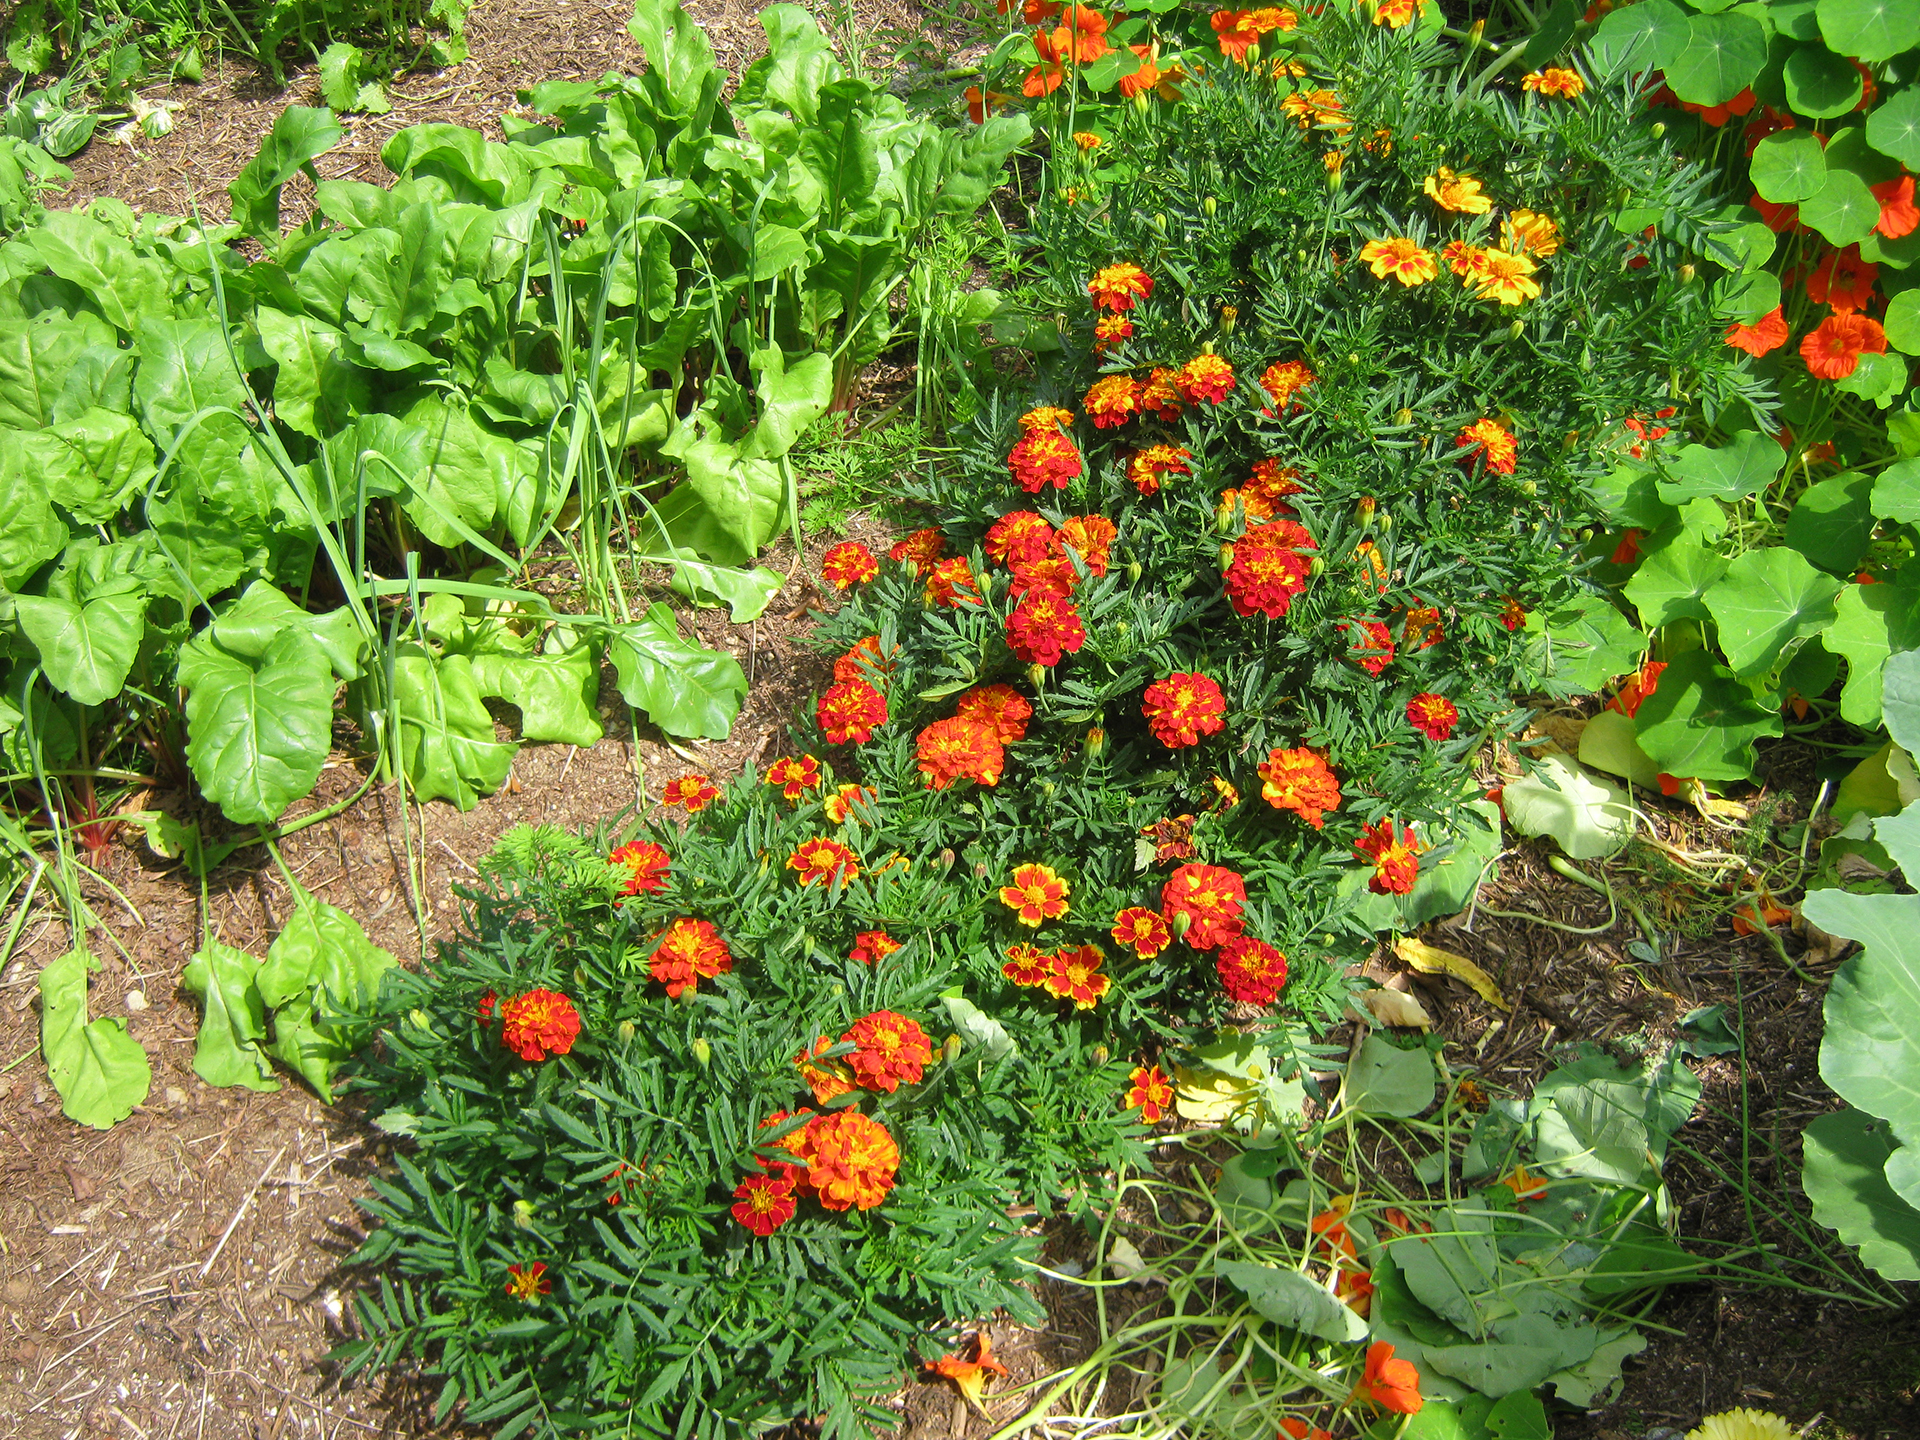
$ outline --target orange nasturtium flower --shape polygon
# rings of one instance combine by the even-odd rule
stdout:
[[[1086,286],[1097,308],[1118,311],[1131,309],[1136,300],[1151,297],[1155,281],[1139,266],[1130,262],[1119,262],[1097,270]]]
[[[1128,478],[1142,496],[1149,496],[1158,492],[1165,476],[1173,474],[1184,475],[1191,474],[1190,453],[1186,448],[1165,444],[1155,444],[1135,453],[1128,462]]]
[[[1004,108],[1014,97],[1008,94],[986,90],[977,85],[967,87],[964,93],[971,122],[976,125],[983,125],[988,116]]]
[[[1130,376],[1123,374],[1106,375],[1093,383],[1083,399],[1083,407],[1096,428],[1116,427],[1134,418],[1139,412],[1139,392],[1137,384]]]
[[[756,1236],[765,1237],[793,1218],[797,1208],[792,1183],[770,1175],[754,1175],[745,1178],[732,1194],[736,1202],[730,1212],[736,1221]]]
[[[1106,17],[1085,5],[1074,4],[1064,7],[1061,24],[1051,33],[1055,50],[1075,64],[1088,64],[1103,58],[1111,49],[1105,39],[1108,23]]]
[[[931,723],[921,731],[916,741],[917,767],[927,778],[928,789],[945,789],[961,779],[968,779],[985,786],[995,786],[1004,771],[1005,753],[994,729],[989,723],[963,716],[956,716]]]
[[[538,1297],[552,1293],[552,1280],[546,1277],[547,1265],[542,1262],[534,1262],[524,1268],[518,1265],[510,1265],[504,1288],[506,1293],[513,1298],[529,1304],[537,1303]]]
[[[1014,868],[1010,884],[1000,889],[999,894],[1002,903],[1015,910],[1019,924],[1037,928],[1043,921],[1057,919],[1069,912],[1070,883],[1045,864],[1030,863]]]
[[[1886,239],[1901,239],[1920,227],[1920,208],[1915,205],[1915,178],[1911,175],[1903,175],[1870,187],[1870,191],[1881,206],[1880,216],[1874,229]]]
[[[1223,56],[1245,65],[1250,51],[1259,45],[1261,34],[1246,25],[1248,14],[1229,9],[1214,12],[1210,18],[1211,27],[1215,31]]]
[[[1369,890],[1379,894],[1405,894],[1411,891],[1419,872],[1418,847],[1411,827],[1398,827],[1389,817],[1363,829],[1362,836],[1354,845],[1356,851],[1374,862],[1375,871],[1369,882]]]
[[[1858,367],[1860,355],[1868,353],[1885,354],[1887,346],[1885,332],[1879,323],[1858,313],[1830,315],[1801,341],[1800,351],[1810,373],[1819,378],[1835,380],[1850,377]]]
[[[1725,344],[1759,358],[1784,345],[1789,337],[1789,329],[1784,319],[1782,307],[1776,306],[1772,311],[1751,326],[1735,322],[1729,325],[1725,333]]]
[[[1241,914],[1247,894],[1242,876],[1222,867],[1189,862],[1176,868],[1163,887],[1161,910],[1188,945],[1197,950],[1212,949],[1241,932],[1243,925]]]
[[[1110,932],[1116,943],[1132,950],[1140,959],[1150,959],[1165,950],[1171,942],[1171,932],[1164,918],[1157,911],[1141,906],[1132,906],[1121,910],[1116,916]]]
[[[628,868],[629,876],[622,889],[621,894],[658,893],[668,884],[670,856],[662,847],[651,841],[635,840],[617,848],[608,856],[609,864]]]
[[[1523,1165],[1519,1165],[1510,1173],[1499,1178],[1496,1183],[1511,1189],[1518,1203],[1541,1198],[1547,1193],[1547,1184],[1544,1178],[1533,1176]]]
[[[1167,748],[1174,749],[1195,746],[1203,736],[1219,732],[1224,726],[1225,699],[1216,681],[1201,673],[1175,672],[1149,685],[1144,693],[1142,709],[1154,737]]]
[[[1434,742],[1443,742],[1450,738],[1459,718],[1458,710],[1452,702],[1439,694],[1423,692],[1412,697],[1407,701],[1406,712],[1409,722]]]
[[[872,966],[902,948],[902,943],[892,939],[884,929],[857,932],[854,947],[849,956],[852,960]]]
[[[667,783],[661,802],[664,806],[684,808],[689,814],[697,813],[710,805],[718,798],[719,792],[707,775],[695,773],[680,777]]]
[[[1130,1087],[1126,1092],[1122,1109],[1140,1109],[1142,1122],[1155,1126],[1163,1120],[1174,1101],[1174,1089],[1169,1079],[1157,1065],[1152,1067],[1134,1067],[1129,1074]]]
[[[1834,313],[1846,313],[1864,309],[1872,299],[1879,268],[1878,264],[1863,259],[1856,244],[1827,253],[1808,276],[1806,286],[1808,297],[1817,304],[1828,304]]]
[[[1451,212],[1476,216],[1487,214],[1492,208],[1492,199],[1484,194],[1481,181],[1465,174],[1457,175],[1449,168],[1443,166],[1424,180],[1424,193],[1443,209]]]
[[[1394,1345],[1377,1341],[1368,1348],[1363,1377],[1355,1393],[1356,1397],[1363,1397],[1389,1411],[1402,1414],[1417,1414],[1425,1402],[1419,1391],[1419,1372],[1411,1361],[1393,1358]]]
[[[824,1209],[842,1211],[855,1207],[865,1210],[881,1204],[892,1187],[900,1158],[896,1142],[885,1126],[855,1110],[843,1110],[819,1117],[807,1126],[808,1169],[807,1184],[816,1193]]]
[[[878,560],[861,542],[848,540],[831,547],[822,557],[821,567],[823,576],[838,590],[845,591],[854,585],[872,580],[878,573]]]
[[[959,1355],[946,1356],[922,1366],[929,1375],[952,1380],[961,1394],[983,1414],[987,1415],[981,1396],[987,1374],[995,1374],[1006,1378],[1009,1374],[1007,1368],[993,1356],[989,1337],[984,1330],[971,1337],[973,1359],[964,1359]]]
[[[1512,433],[1495,419],[1483,418],[1463,428],[1456,439],[1456,448],[1468,452],[1458,457],[1460,462],[1470,466],[1476,458],[1483,458],[1487,471],[1509,475],[1514,473],[1517,457],[1517,443]]]
[[[796,803],[802,799],[806,791],[820,785],[819,762],[812,756],[788,757],[777,758],[769,767],[765,775],[765,783],[781,788],[782,795],[788,800]]]
[[[787,868],[797,871],[800,885],[824,885],[836,881],[849,882],[858,877],[860,869],[855,853],[843,843],[825,838],[814,838],[802,842],[789,857]]]
[[[580,1016],[569,998],[557,992],[537,988],[500,1003],[499,1011],[502,1022],[501,1041],[504,1047],[531,1063],[542,1062],[549,1055],[568,1054],[582,1027]]]
[[[1257,770],[1262,782],[1262,797],[1277,809],[1293,811],[1316,830],[1323,827],[1325,813],[1339,808],[1342,798],[1337,779],[1323,758],[1312,750],[1275,748]]]
[[[924,1030],[913,1019],[884,1010],[871,1013],[856,1021],[840,1041],[859,1047],[845,1059],[860,1087],[893,1093],[902,1082],[912,1084],[920,1082],[924,1066],[932,1060],[932,1049]]]
[[[1434,254],[1407,237],[1388,237],[1369,241],[1361,250],[1359,259],[1368,265],[1377,278],[1393,278],[1407,288],[1430,282],[1438,275]]]
[[[1331,1433],[1321,1428],[1311,1425],[1304,1419],[1297,1417],[1285,1417],[1280,1422],[1280,1434],[1287,1440],[1333,1440]]]
[[[816,707],[816,719],[824,737],[832,744],[863,743],[869,740],[876,728],[886,723],[888,716],[886,701],[879,691],[863,679],[833,684],[821,694]]]
[[[676,998],[685,990],[695,990],[700,978],[712,979],[732,969],[733,957],[710,921],[688,917],[677,919],[663,932],[649,961],[649,976],[665,985],[669,997]]]
[[[1545,70],[1529,73],[1522,80],[1523,90],[1546,96],[1570,100],[1579,98],[1586,90],[1586,82],[1576,71],[1559,67],[1550,67]]]
[[[1110,990],[1111,978],[1099,971],[1105,956],[1093,944],[1063,948],[1051,957],[1043,985],[1054,997],[1072,1000],[1076,1009],[1090,1009]]]

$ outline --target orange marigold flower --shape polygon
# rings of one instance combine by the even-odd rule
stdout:
[[[1395,646],[1391,633],[1383,622],[1363,620],[1356,623],[1362,633],[1352,637],[1349,653],[1350,657],[1370,674],[1378,676],[1395,657]],[[1348,631],[1350,627],[1347,621],[1335,626],[1337,631]]]
[[[1460,239],[1454,239],[1443,248],[1440,258],[1456,276],[1463,278],[1478,276],[1484,269],[1485,248]]]
[[[1178,419],[1184,408],[1184,400],[1175,382],[1175,372],[1165,367],[1154,367],[1141,391],[1139,401],[1142,414],[1153,414],[1165,422]]]
[[[1150,297],[1154,287],[1154,279],[1138,266],[1130,262],[1119,262],[1097,270],[1086,286],[1096,308],[1123,312],[1132,308],[1136,300]]]
[[[1169,1078],[1156,1066],[1150,1067],[1136,1067],[1131,1070],[1129,1078],[1130,1086],[1126,1093],[1123,1108],[1140,1110],[1142,1122],[1154,1126],[1162,1121],[1174,1104],[1174,1090]]]
[[[1117,526],[1103,515],[1070,516],[1063,521],[1057,536],[1057,545],[1063,549],[1071,547],[1092,576],[1101,577],[1108,574],[1111,546],[1117,535]]]
[[[1002,887],[999,892],[1000,902],[1015,910],[1018,923],[1034,928],[1048,920],[1058,919],[1069,912],[1070,883],[1050,867],[1042,864],[1029,863],[1014,868],[1009,885]]]
[[[877,789],[850,783],[838,787],[833,795],[827,797],[823,807],[828,819],[836,824],[844,824],[857,806],[864,807],[877,795]]]
[[[835,1044],[825,1036],[819,1036],[811,1051],[804,1049],[795,1056],[792,1062],[812,1092],[817,1104],[826,1105],[858,1088],[846,1066],[840,1059],[822,1059]]]
[[[1235,61],[1245,65],[1248,53],[1260,43],[1260,32],[1244,27],[1245,13],[1231,10],[1223,10],[1212,13],[1210,23],[1217,36],[1222,54]]]
[[[1044,987],[1056,998],[1071,999],[1076,1009],[1091,1009],[1110,990],[1111,978],[1100,971],[1104,956],[1096,946],[1084,944],[1079,946],[1063,948],[1051,957]]]
[[[765,1238],[793,1218],[797,1208],[792,1184],[770,1175],[754,1175],[744,1179],[732,1194],[736,1202],[730,1212],[737,1222],[757,1236]]]
[[[1516,631],[1526,622],[1527,611],[1513,597],[1503,597],[1502,611],[1499,618],[1501,625],[1510,632]]]
[[[1292,8],[1267,6],[1244,12],[1241,19],[1241,26],[1262,35],[1275,31],[1286,33],[1298,28],[1299,15]]]
[[[1262,782],[1262,797],[1276,809],[1291,810],[1315,829],[1323,828],[1325,813],[1339,808],[1342,798],[1337,779],[1322,757],[1311,750],[1275,748],[1257,770]]]
[[[1532,278],[1538,268],[1530,257],[1500,249],[1487,249],[1480,254],[1477,273],[1468,282],[1477,292],[1478,298],[1494,300],[1503,306],[1517,306],[1527,299],[1538,298],[1541,292],[1540,284]]]
[[[1261,376],[1259,382],[1269,395],[1275,409],[1283,409],[1289,405],[1297,392],[1316,383],[1318,377],[1302,360],[1271,364]]]
[[[843,1211],[855,1207],[865,1210],[880,1205],[893,1185],[900,1158],[896,1142],[884,1125],[850,1108],[821,1116],[808,1125],[808,1184],[826,1210]]]
[[[1782,307],[1778,306],[1752,326],[1735,323],[1729,325],[1725,333],[1725,344],[1744,351],[1757,358],[1765,355],[1785,344],[1789,336],[1789,329],[1784,319]]]
[[[1666,662],[1649,661],[1644,663],[1631,675],[1605,707],[1631,718],[1635,717],[1642,703],[1656,691],[1661,673],[1667,668]]]
[[[1860,355],[1868,353],[1885,354],[1887,346],[1884,330],[1878,322],[1856,313],[1830,315],[1801,342],[1800,351],[1810,373],[1819,378],[1834,380],[1848,378],[1857,369]]]
[[[1074,142],[1083,153],[1089,152],[1104,144],[1102,137],[1095,133],[1084,131],[1077,131],[1072,133],[1071,137]]]
[[[780,787],[784,798],[796,803],[802,799],[806,791],[820,785],[819,762],[812,756],[787,756],[774,760],[765,773],[765,784]]]
[[[1242,545],[1236,546],[1225,579],[1227,595],[1235,612],[1243,617],[1261,613],[1270,619],[1281,619],[1287,612],[1294,598],[1305,591],[1309,574],[1308,561],[1287,547],[1278,545]]]
[[[1560,235],[1556,223],[1548,216],[1523,209],[1515,209],[1507,216],[1504,227],[1509,248],[1519,251],[1524,250],[1546,259],[1556,253],[1560,246]]]
[[[1451,701],[1436,693],[1424,692],[1413,696],[1407,702],[1406,713],[1410,723],[1435,743],[1449,740],[1459,719],[1459,712]]]
[[[1028,723],[1033,714],[1033,706],[1011,686],[996,683],[978,687],[961,694],[955,709],[958,717],[974,721],[988,726],[1002,746],[1017,742],[1025,737]]]
[[[1874,229],[1886,239],[1901,239],[1920,227],[1920,208],[1915,205],[1915,178],[1911,175],[1904,175],[1870,187],[1870,191],[1882,208]]]
[[[1420,0],[1373,0],[1373,23],[1377,26],[1383,25],[1398,29],[1411,25],[1418,18],[1421,8]]]
[[[1003,974],[1017,986],[1027,988],[1043,986],[1050,972],[1051,956],[1034,945],[1022,942],[1009,947],[1005,952],[1008,958],[1002,968]]]
[[[1150,959],[1165,950],[1171,942],[1171,932],[1164,918],[1157,911],[1141,906],[1131,906],[1120,911],[1116,916],[1110,933],[1117,944],[1132,949],[1140,959]]]
[[[626,867],[631,873],[620,893],[629,895],[639,893],[658,893],[666,887],[669,877],[669,855],[661,846],[649,841],[636,840],[616,848],[609,857],[609,864]]]
[[[1072,440],[1057,431],[1041,430],[1029,432],[1015,445],[1008,458],[1008,471],[1025,492],[1037,494],[1048,486],[1063,488],[1083,471],[1082,456]]]
[[[1063,555],[1054,555],[1042,559],[1016,562],[1010,567],[1012,579],[1010,594],[1018,599],[1033,591],[1062,599],[1070,595],[1079,582],[1080,577],[1071,560]]]
[[[1342,135],[1351,128],[1351,121],[1347,119],[1342,101],[1334,90],[1321,88],[1308,91],[1296,91],[1283,98],[1281,105],[1282,111],[1296,122],[1303,134],[1318,125],[1326,127]]]
[[[1165,476],[1170,474],[1191,475],[1190,452],[1184,448],[1167,444],[1156,444],[1134,454],[1128,462],[1128,477],[1140,494],[1147,496],[1157,493]]]
[[[990,1373],[1005,1377],[1009,1375],[1007,1368],[992,1355],[990,1340],[985,1331],[979,1331],[970,1338],[974,1357],[970,1360],[954,1355],[924,1364],[922,1368],[928,1374],[952,1380],[964,1398],[983,1414],[987,1413],[981,1398],[986,1375]]]
[[[959,608],[976,607],[982,604],[978,586],[967,559],[958,556],[938,562],[926,576],[924,593],[925,603],[934,608]]]
[[[901,1083],[914,1084],[921,1080],[924,1066],[931,1062],[932,1052],[928,1037],[915,1020],[884,1010],[873,1012],[854,1022],[841,1041],[859,1047],[845,1058],[861,1088],[893,1093]]]
[[[1271,1004],[1285,986],[1288,975],[1287,961],[1284,954],[1268,943],[1243,934],[1228,938],[1220,944],[1216,959],[1217,973],[1228,996],[1237,1001],[1265,1006]]]
[[[1004,770],[1005,754],[994,727],[980,720],[957,716],[931,723],[921,731],[916,741],[917,767],[927,778],[928,789],[946,789],[960,779],[968,779],[985,786],[996,786]]]
[[[878,575],[878,560],[864,545],[856,541],[845,541],[831,547],[822,557],[821,567],[823,576],[838,590],[844,591],[856,584],[869,582]]]
[[[1368,265],[1377,278],[1392,278],[1408,288],[1432,281],[1437,274],[1434,254],[1407,237],[1389,237],[1370,241],[1361,250],[1359,259]]]
[[[1094,328],[1096,353],[1102,352],[1123,341],[1131,338],[1133,334],[1132,322],[1127,316],[1119,314],[1108,314],[1097,319]]]
[[[873,965],[902,948],[902,943],[892,939],[884,929],[856,932],[855,943],[849,958],[862,964]]]
[[[855,852],[838,841],[822,837],[803,841],[789,857],[786,867],[798,873],[800,885],[815,885],[828,884],[835,881],[848,882],[858,877],[860,869]]]
[[[1017,422],[1023,432],[1028,433],[1052,429],[1056,430],[1072,422],[1075,413],[1057,406],[1043,405],[1024,413]]]
[[[1203,353],[1192,358],[1175,373],[1174,382],[1182,397],[1193,403],[1218,404],[1234,389],[1235,378],[1232,366],[1219,355]]]
[[[669,781],[665,787],[661,803],[665,806],[683,808],[690,814],[697,813],[712,804],[718,798],[719,792],[707,775],[694,773]]]
[[[1376,1342],[1368,1348],[1362,1380],[1354,1393],[1356,1397],[1364,1397],[1386,1410],[1402,1414],[1417,1414],[1423,1406],[1424,1400],[1419,1391],[1419,1373],[1413,1362],[1394,1358],[1394,1345],[1384,1342]]]
[[[542,1262],[534,1262],[525,1268],[512,1264],[508,1268],[508,1279],[505,1283],[505,1291],[510,1297],[528,1304],[536,1303],[539,1297],[552,1293],[552,1280],[546,1277],[547,1266]]]
[[[1486,214],[1492,209],[1492,199],[1483,193],[1481,181],[1467,175],[1457,175],[1448,167],[1440,167],[1436,173],[1425,178],[1423,186],[1425,194],[1443,209],[1451,212],[1478,216]]]
[[[685,990],[696,990],[699,978],[711,979],[732,970],[733,958],[711,922],[684,916],[674,921],[662,934],[649,961],[650,977],[664,984],[670,998],[676,998]]]
[[[1456,448],[1466,450],[1466,454],[1458,457],[1462,463],[1470,466],[1475,459],[1483,459],[1487,470],[1501,474],[1514,474],[1517,455],[1517,444],[1512,434],[1496,420],[1483,418],[1464,428],[1456,438]]]
[[[1202,736],[1216,733],[1224,728],[1225,699],[1216,681],[1201,673],[1176,672],[1149,685],[1144,693],[1142,710],[1156,739],[1169,749],[1182,748],[1197,744]]]
[[[864,743],[870,739],[874,729],[886,723],[888,716],[886,701],[879,691],[863,680],[835,683],[823,692],[816,706],[816,719],[823,735],[831,744]]]
[[[1048,666],[1058,664],[1065,654],[1078,652],[1085,642],[1086,634],[1080,615],[1071,600],[1044,593],[1036,593],[1023,598],[1008,618],[1005,627],[1007,644],[1021,661]]]
[[[1836,315],[1864,309],[1872,298],[1879,265],[1862,260],[1857,244],[1829,251],[1810,273],[1806,282],[1807,295],[1817,304],[1828,304]]]
[[[1546,70],[1529,73],[1522,80],[1523,89],[1543,96],[1573,100],[1583,95],[1586,88],[1586,82],[1578,73],[1570,69],[1549,66]]]
[[[945,548],[945,537],[937,527],[929,527],[911,533],[894,544],[889,551],[890,560],[912,564],[916,575],[923,575],[941,558]]]
[[[1119,426],[1134,418],[1139,410],[1138,385],[1131,377],[1123,374],[1104,376],[1093,384],[1083,399],[1083,406],[1096,428],[1110,428]]]
[[[1183,916],[1187,922],[1182,937],[1193,949],[1207,950],[1240,933],[1243,923],[1240,917],[1246,897],[1244,881],[1237,873],[1222,867],[1191,863],[1177,867],[1163,887],[1161,911],[1178,928]]]
[[[892,656],[898,649],[883,656],[878,635],[863,638],[836,660],[833,669],[833,677],[836,683],[863,681],[879,689],[884,687],[885,677],[893,668]]]
[[[1051,525],[1040,515],[1031,511],[1014,511],[1003,516],[990,527],[985,538],[983,548],[989,558],[1006,564],[1045,558],[1053,552],[1055,533]]]
[[[1416,840],[1411,827],[1399,827],[1390,817],[1363,828],[1362,838],[1353,845],[1356,851],[1374,862],[1374,874],[1369,881],[1369,889],[1376,894],[1405,894],[1410,892],[1418,875],[1419,866]]]
[[[571,1000],[563,994],[539,987],[502,1002],[498,1010],[502,1021],[501,1044],[526,1061],[536,1064],[551,1055],[568,1055],[582,1028],[581,1019]]]
[[[1216,793],[1216,802],[1209,808],[1212,813],[1224,812],[1236,806],[1240,798],[1237,788],[1219,775],[1210,776],[1209,783]]]
[[[1388,567],[1378,546],[1370,540],[1363,540],[1355,547],[1354,558],[1361,563],[1362,580],[1371,577],[1379,592],[1384,593],[1387,588]]]

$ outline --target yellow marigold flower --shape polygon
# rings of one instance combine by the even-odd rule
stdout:
[[[1514,251],[1529,251],[1543,259],[1552,256],[1560,247],[1560,234],[1554,220],[1545,215],[1521,209],[1512,211],[1506,222],[1507,246]]]
[[[1340,175],[1344,160],[1344,153],[1339,150],[1324,152],[1322,159],[1324,166],[1329,174],[1336,177]]]
[[[1448,167],[1440,167],[1436,174],[1428,176],[1424,183],[1424,192],[1442,208],[1451,212],[1472,215],[1484,215],[1492,208],[1492,200],[1482,192],[1481,182],[1471,176],[1457,175]]]
[[[1573,100],[1584,94],[1587,82],[1576,72],[1567,68],[1551,67],[1544,70],[1530,73],[1523,78],[1523,89],[1546,96]]]
[[[1056,429],[1073,421],[1075,412],[1055,406],[1040,406],[1022,415],[1018,422],[1023,431],[1030,433],[1050,429]]]
[[[1276,30],[1284,33],[1293,31],[1298,26],[1298,14],[1289,7],[1264,7],[1246,12],[1241,16],[1240,26],[1260,36]]]
[[[1481,271],[1470,283],[1475,286],[1480,297],[1494,300],[1503,306],[1516,306],[1528,299],[1537,298],[1542,291],[1539,282],[1532,278],[1538,268],[1528,256],[1499,249],[1489,249],[1480,257]]]
[[[1408,237],[1389,237],[1368,242],[1360,252],[1359,260],[1368,264],[1377,278],[1393,278],[1407,288],[1430,282],[1437,274],[1435,256]]]
[[[829,819],[836,824],[844,824],[857,807],[863,806],[877,795],[877,790],[871,787],[863,787],[857,784],[845,784],[838,787],[836,793],[826,799],[824,808]]]
[[[1418,18],[1421,7],[1419,0],[1374,0],[1373,11],[1373,20],[1376,25],[1385,25],[1397,29],[1411,25]]]
[[[1092,132],[1080,131],[1072,133],[1072,138],[1082,152],[1089,152],[1099,147],[1103,142],[1102,137]]]

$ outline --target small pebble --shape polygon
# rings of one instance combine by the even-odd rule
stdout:
[[[143,991],[136,989],[128,992],[125,998],[125,1003],[128,1010],[136,1013],[144,1011],[148,1008],[148,1001]]]

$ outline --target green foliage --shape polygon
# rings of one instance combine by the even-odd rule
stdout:
[[[151,1082],[151,1065],[141,1046],[128,1035],[125,1020],[116,1018],[88,1021],[88,974],[98,964],[84,948],[77,948],[45,965],[37,982],[42,1004],[41,1052],[67,1116],[81,1124],[104,1130],[126,1117],[147,1097]]]

